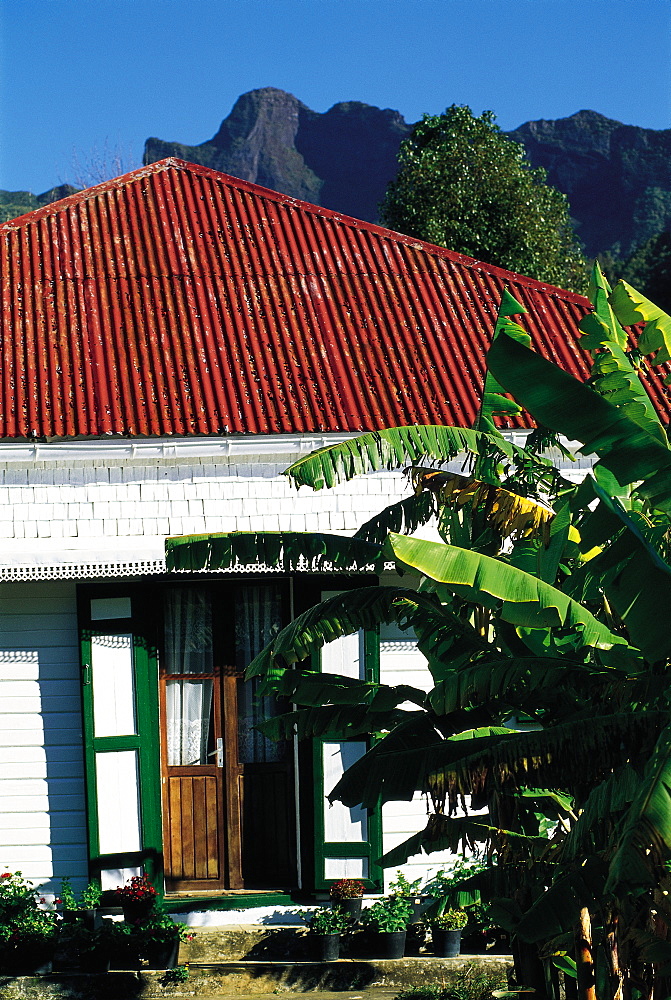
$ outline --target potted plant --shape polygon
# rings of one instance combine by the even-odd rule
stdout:
[[[333,882],[330,887],[329,892],[332,907],[336,907],[353,917],[356,922],[361,915],[363,896],[365,889],[364,885],[360,880],[344,878]]]
[[[157,900],[157,891],[149,879],[148,875],[134,876],[122,886],[116,888],[116,899],[123,909],[125,920],[130,923],[147,918],[155,908]]]
[[[60,905],[64,924],[76,922],[82,922],[92,931],[101,925],[102,916],[99,911],[102,893],[100,882],[92,879],[81,892],[79,898],[76,897],[69,878],[65,877],[61,879],[61,887],[60,894],[56,901]]]
[[[433,951],[436,956],[446,958],[459,956],[460,952],[462,931],[468,920],[468,914],[463,909],[446,909],[430,919],[429,923],[431,928]]]
[[[317,959],[321,961],[335,961],[339,958],[340,944],[340,935],[353,927],[354,918],[337,907],[331,909],[323,907],[313,911],[301,911],[299,915],[306,922],[309,934],[313,941]]]
[[[407,927],[411,912],[411,906],[409,900],[403,897],[396,896],[384,898],[376,902],[362,913],[362,922],[366,928],[377,936],[376,946],[380,958],[402,958],[404,953]]]
[[[132,954],[136,954],[150,969],[166,969],[176,967],[180,942],[190,940],[192,936],[185,925],[174,922],[169,914],[155,904],[151,912],[143,919],[137,919],[130,927],[129,944]]]
[[[63,922],[59,937],[57,957],[59,969],[69,969],[74,968],[87,973],[105,973],[109,971],[113,954],[119,950],[119,942],[122,937],[124,924],[101,919],[94,928],[84,919]]]
[[[391,896],[406,898],[410,902],[411,908],[409,925],[414,924],[419,922],[424,911],[430,903],[431,899],[430,895],[420,893],[421,877],[411,882],[406,877],[401,871],[397,871],[395,880],[391,881],[389,887]]]
[[[0,873],[0,971],[13,975],[49,973],[51,969],[58,934],[57,917],[54,912],[43,909],[40,905],[44,900],[37,897],[33,885],[18,872]]]

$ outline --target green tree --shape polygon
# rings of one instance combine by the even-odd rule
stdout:
[[[656,234],[638,248],[620,269],[620,276],[667,312],[671,312],[671,230]]]
[[[475,117],[467,106],[451,105],[442,116],[424,115],[411,136],[401,144],[398,175],[390,184],[380,208],[384,224],[400,232],[570,290],[584,291],[586,283],[585,261],[575,241],[565,196],[545,183],[546,173],[542,168],[531,169],[522,146],[503,136],[491,111]]]

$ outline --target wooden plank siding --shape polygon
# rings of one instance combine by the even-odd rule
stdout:
[[[4,870],[19,870],[49,893],[58,893],[61,877],[70,876],[76,889],[86,881],[88,868],[79,673],[79,650],[74,582],[5,583],[0,585],[0,778],[0,864]]]

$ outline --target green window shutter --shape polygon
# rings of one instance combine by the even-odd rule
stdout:
[[[369,891],[374,891],[382,887],[383,870],[375,863],[382,853],[381,809],[369,810],[348,809],[339,802],[330,807],[326,796],[337,780],[338,775],[366,751],[370,742],[360,738],[349,741],[318,739],[313,741],[315,860],[315,890],[320,891],[327,890],[336,879],[344,877],[360,879]],[[349,647],[352,651],[356,639],[359,644],[359,675],[370,681],[379,680],[379,639],[377,630],[368,630],[357,637],[348,637]],[[328,647],[324,647],[319,658],[320,669],[327,655]],[[322,594],[322,600],[331,595],[333,591]]]
[[[155,643],[150,641],[147,603],[135,588],[124,591],[83,587],[79,596],[79,614],[82,672],[82,700],[90,867],[92,875],[126,869],[142,869],[151,877],[159,891],[163,890],[157,660]]]

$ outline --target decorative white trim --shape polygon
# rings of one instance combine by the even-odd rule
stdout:
[[[0,566],[0,581],[19,581],[40,580],[133,577],[166,573],[165,560],[150,560],[134,562],[81,563],[65,563],[46,565],[24,565]]]
[[[185,437],[181,438],[144,438],[140,439],[108,438],[38,442],[37,443],[0,441],[0,462],[89,461],[109,460],[146,462],[160,460],[186,460],[197,458],[236,458],[247,456],[302,454],[355,437],[356,433],[326,433],[317,435],[289,434]]]
[[[165,560],[144,560],[131,562],[68,563],[37,565],[0,566],[0,582],[70,579],[102,579],[165,575],[168,573]],[[175,574],[189,573],[250,575],[285,574],[284,568],[258,563],[237,565],[229,569],[175,570]],[[309,570],[316,575],[334,575],[354,571],[335,567],[331,564],[325,564],[319,571]],[[373,565],[355,571],[360,574],[371,574],[375,572]],[[396,564],[389,562],[384,565],[385,572],[392,572]],[[297,572],[308,571],[307,563],[298,567]]]
[[[0,463],[22,462],[115,460],[145,462],[149,460],[167,460],[201,458],[239,458],[243,456],[285,455],[297,453],[303,454],[357,437],[360,432],[330,432],[319,434],[285,434],[261,435],[243,434],[232,436],[202,436],[134,439],[122,438],[73,439],[31,443],[23,441],[0,441]],[[505,438],[518,445],[523,446],[530,431],[513,430],[503,432]]]
[[[417,639],[413,637],[408,637],[407,639],[389,640],[382,638],[380,640],[380,653],[402,653],[415,654],[417,649]]]

